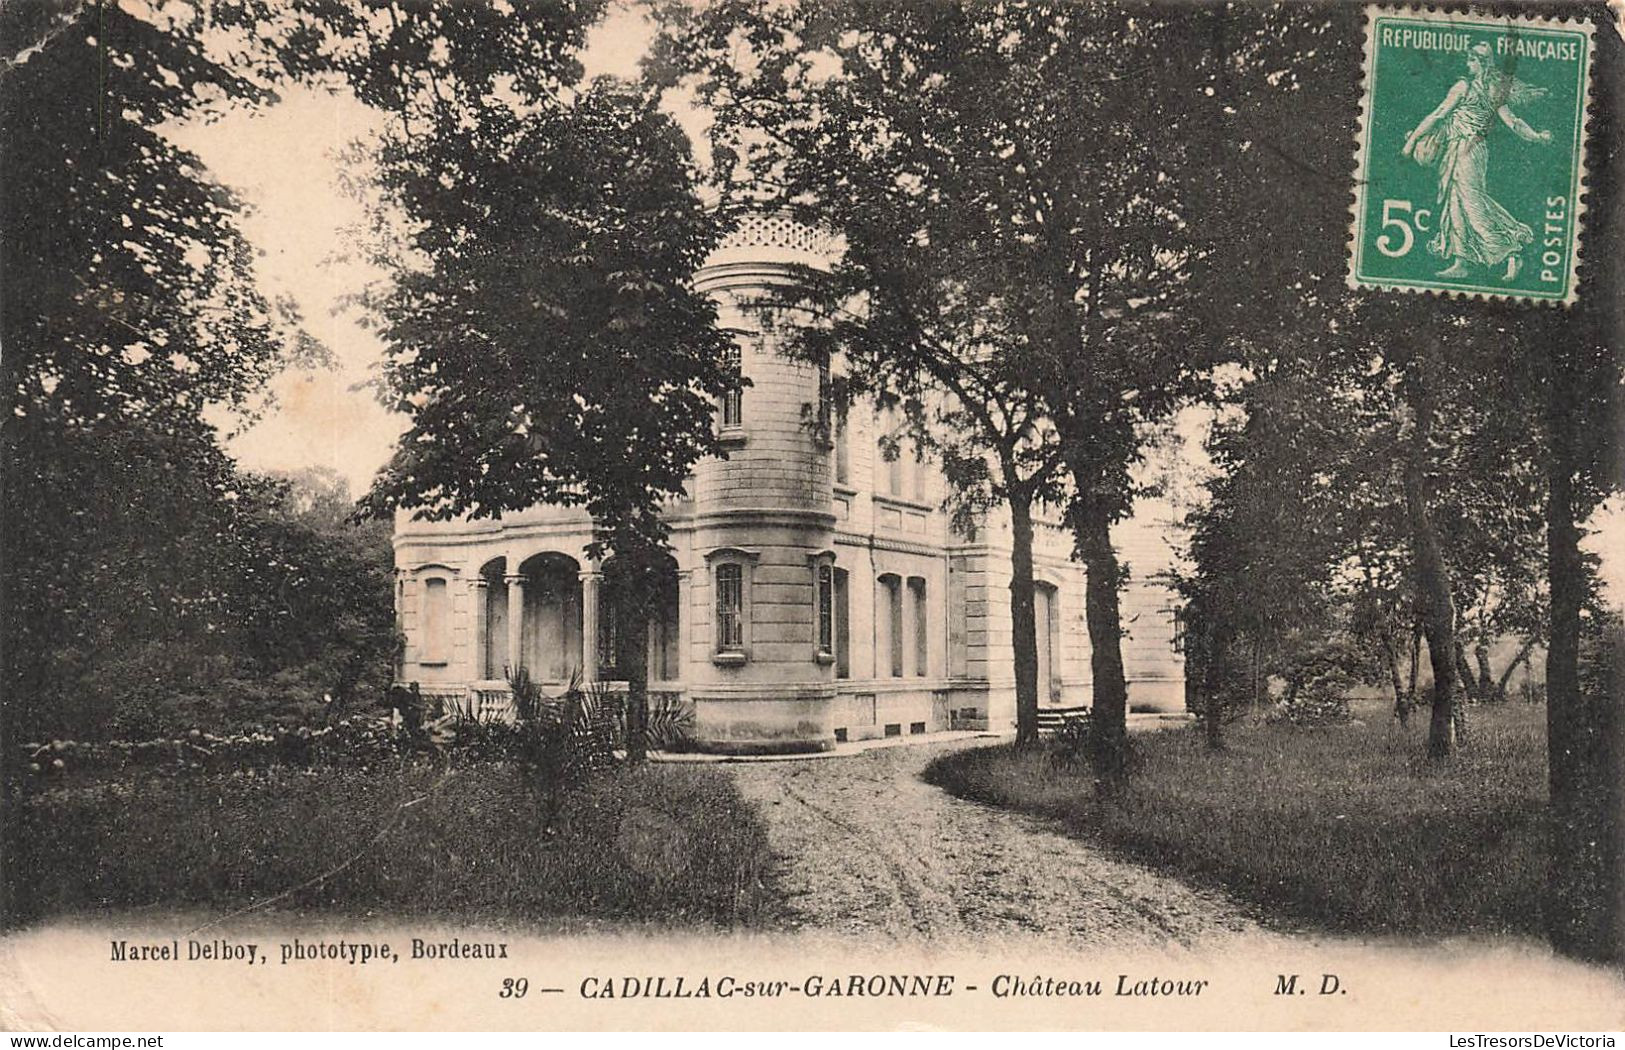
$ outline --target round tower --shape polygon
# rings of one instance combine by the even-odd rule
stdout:
[[[745,215],[696,275],[696,285],[717,300],[721,325],[738,332],[738,370],[746,382],[719,407],[718,427],[728,457],[698,464],[692,490],[692,622],[696,625],[689,694],[694,706],[696,740],[703,749],[738,753],[824,750],[833,746],[832,705],[835,694],[832,642],[833,509],[831,444],[824,419],[828,370],[785,354],[761,305],[775,291],[804,278],[808,270],[827,270],[834,250],[831,238],[782,216]],[[780,316],[777,324],[793,323],[796,318]]]

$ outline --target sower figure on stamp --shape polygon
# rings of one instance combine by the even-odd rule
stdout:
[[[1518,253],[1533,240],[1533,232],[1492,198],[1487,190],[1488,131],[1496,117],[1521,138],[1531,142],[1551,142],[1551,131],[1536,131],[1509,107],[1542,97],[1547,92],[1495,69],[1488,43],[1475,43],[1467,57],[1468,75],[1452,86],[1443,101],[1410,133],[1401,152],[1426,166],[1439,165],[1439,216],[1437,232],[1427,245],[1432,254],[1453,260],[1438,276],[1457,277],[1467,273],[1467,262],[1489,267],[1506,263],[1504,280],[1514,280],[1522,266]]]

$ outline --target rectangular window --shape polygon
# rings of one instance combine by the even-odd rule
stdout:
[[[601,593],[599,609],[598,668],[600,677],[612,679],[621,677],[617,672],[620,642],[619,605],[611,588],[605,588]]]
[[[914,675],[923,677],[928,673],[929,655],[929,635],[926,581],[919,577],[910,577],[908,584],[913,610],[914,640]]]
[[[1174,652],[1180,654],[1185,653],[1186,643],[1186,626],[1184,608],[1176,607],[1171,610],[1172,620],[1172,636],[1171,643]]]
[[[848,439],[849,424],[847,411],[843,409],[837,412],[833,422],[834,430],[834,460],[835,482],[841,485],[850,484],[850,455]]]
[[[743,646],[743,569],[739,564],[727,563],[716,566],[716,607],[717,647],[719,651],[741,650]]]
[[[423,637],[422,663],[445,663],[449,660],[450,638],[450,595],[447,580],[440,577],[424,580]]]
[[[830,365],[827,358],[818,364],[818,423],[821,435],[827,439],[831,434],[832,416],[832,385]]]
[[[969,616],[965,559],[958,557],[949,560],[948,571],[947,611],[948,619],[948,672],[950,676],[965,676],[968,672]]]
[[[833,575],[834,595],[836,675],[838,679],[851,678],[850,613],[850,589],[849,576],[846,570],[836,568]]]
[[[658,604],[659,614],[651,623],[650,631],[651,657],[650,679],[665,682],[681,679],[680,597],[677,579],[673,576],[666,579]]]
[[[739,380],[742,373],[742,363],[741,350],[737,344],[730,344],[725,361],[726,368],[733,380],[722,400],[721,425],[725,430],[742,427],[742,384]]]
[[[904,675],[903,617],[901,580],[895,575],[887,574],[879,578],[881,606],[877,620],[884,633],[877,646],[877,654],[885,654],[887,673],[890,677],[899,678]]]
[[[879,457],[879,468],[885,471],[885,493],[894,496],[903,496],[903,452],[899,417],[896,409],[887,409],[877,416],[877,453]]]
[[[817,574],[818,626],[818,652],[823,655],[831,655],[834,650],[834,618],[833,567],[826,563],[818,566]]]

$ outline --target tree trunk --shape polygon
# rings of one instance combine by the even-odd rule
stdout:
[[[1016,699],[1017,733],[1016,744],[1018,748],[1032,748],[1038,745],[1038,664],[1033,566],[1033,528],[1031,501],[1012,495],[1009,499],[1012,528],[1011,580],[1010,584]]]
[[[1110,522],[1105,514],[1091,509],[1078,516],[1078,545],[1086,570],[1086,621],[1091,649],[1092,707],[1096,733],[1094,762],[1097,789],[1108,795],[1124,787],[1127,777],[1126,723],[1127,691],[1121,648],[1121,624],[1119,602],[1120,568],[1110,535]]]
[[[1477,668],[1477,682],[1478,696],[1481,701],[1495,700],[1504,698],[1504,694],[1498,695],[1494,689],[1494,678],[1489,660],[1489,648],[1480,641],[1474,648],[1474,657]]]
[[[1401,719],[1403,725],[1408,720],[1408,715],[1414,708],[1417,702],[1423,633],[1419,621],[1412,626],[1410,637],[1410,651],[1409,655],[1406,717]]]
[[[1494,686],[1495,699],[1502,700],[1506,699],[1511,678],[1519,666],[1526,662],[1534,647],[1537,642],[1537,636],[1532,634],[1524,640],[1519,650],[1508,664]]]
[[[1223,643],[1217,636],[1218,632],[1216,627],[1204,624],[1194,634],[1200,638],[1200,674],[1203,693],[1203,720],[1206,744],[1210,751],[1224,750],[1223,729],[1223,708],[1220,689],[1222,672],[1220,654]]]
[[[1417,598],[1424,636],[1427,640],[1434,692],[1427,751],[1431,760],[1447,758],[1455,748],[1456,671],[1455,666],[1455,613],[1448,572],[1441,543],[1430,514],[1426,464],[1432,420],[1432,406],[1429,397],[1416,398],[1415,416],[1403,473],[1405,503],[1414,556]]]
[[[1454,643],[1453,648],[1456,670],[1462,696],[1468,698],[1478,698],[1475,676],[1467,659],[1466,648],[1462,641],[1458,638]]]
[[[1262,665],[1262,640],[1255,635],[1250,646],[1250,681],[1251,705],[1255,715],[1263,703],[1264,681],[1261,671]]]
[[[1398,657],[1391,634],[1385,626],[1380,633],[1380,647],[1384,662],[1389,674],[1390,681],[1394,696],[1394,706],[1395,716],[1403,726],[1408,720],[1408,705],[1400,673]]]
[[[625,745],[628,763],[635,765],[646,761],[648,748],[648,666],[649,610],[658,608],[659,572],[664,560],[663,552],[632,550],[616,557],[621,574],[619,593],[622,603],[616,622],[616,669],[627,681],[625,716]],[[594,640],[586,640],[584,644],[596,644]]]
[[[1548,467],[1547,544],[1551,631],[1546,670],[1549,785],[1549,820],[1551,847],[1546,913],[1549,939],[1559,951],[1591,961],[1625,960],[1625,902],[1621,901],[1622,856],[1619,820],[1622,788],[1620,698],[1582,695],[1579,671],[1581,616],[1587,585],[1576,512],[1574,422],[1561,394],[1562,384],[1554,383],[1548,413]]]
[[[650,607],[640,603],[627,610],[618,632],[619,650],[617,657],[618,670],[625,675],[628,686],[625,717],[627,761],[635,766],[647,759],[648,741],[647,734],[649,703],[648,692],[648,651],[649,625],[645,610]]]

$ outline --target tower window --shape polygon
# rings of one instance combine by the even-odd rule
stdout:
[[[832,566],[826,562],[819,565],[817,569],[817,633],[818,637],[817,650],[820,655],[828,656],[834,654],[834,618],[835,614],[833,590],[834,571]]]
[[[839,409],[835,414],[833,421],[834,464],[835,482],[842,485],[848,484],[850,480],[850,454],[848,438],[849,423],[847,410]]]
[[[817,420],[821,436],[827,439],[831,435],[832,417],[832,384],[830,364],[827,357],[818,364],[818,413]]]
[[[722,397],[721,412],[721,428],[726,429],[736,429],[742,427],[742,398],[743,394],[742,373],[742,357],[740,347],[731,343],[724,362],[732,382]]]
[[[737,651],[743,649],[743,567],[736,563],[723,563],[716,567],[716,642],[718,651]]]

